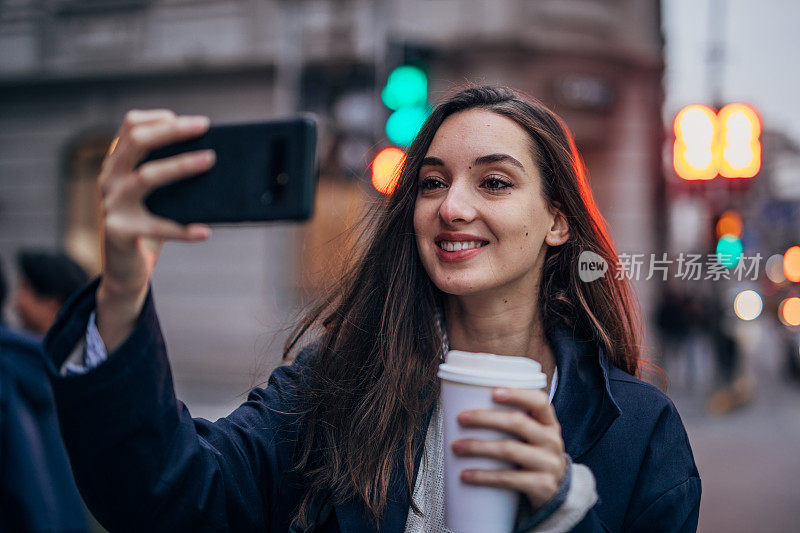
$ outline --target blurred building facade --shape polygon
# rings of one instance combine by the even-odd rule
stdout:
[[[481,81],[509,84],[540,98],[562,116],[573,131],[589,170],[593,189],[620,251],[647,253],[662,248],[663,186],[661,159],[664,126],[661,120],[663,57],[659,2],[624,0],[495,0],[491,2],[448,0],[6,0],[0,4],[0,255],[7,261],[22,246],[63,246],[90,268],[99,269],[98,211],[94,181],[100,162],[125,111],[131,108],[170,108],[179,113],[203,113],[217,122],[263,119],[302,110],[319,113],[322,123],[320,155],[323,166],[317,218],[344,226],[365,192],[362,177],[373,148],[386,143],[382,128],[387,114],[378,97],[388,71],[409,57],[426,63],[433,102],[461,83]],[[263,353],[276,354],[281,344],[268,339],[304,298],[304,284],[317,288],[307,264],[323,264],[335,253],[323,250],[328,234],[312,222],[310,229],[284,225],[217,230],[209,244],[167,246],[153,282],[179,382],[242,381]],[[650,286],[636,284],[646,313],[653,299]]]

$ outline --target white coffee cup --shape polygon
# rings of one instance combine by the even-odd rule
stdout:
[[[460,473],[466,469],[513,469],[514,465],[504,461],[481,457],[461,457],[454,454],[451,447],[454,441],[467,438],[490,440],[514,438],[507,433],[490,429],[461,427],[456,418],[463,411],[475,409],[514,409],[514,407],[497,403],[492,400],[492,388],[497,387],[532,389],[543,389],[546,385],[546,378],[539,363],[527,357],[506,356],[450,350],[447,355],[446,362],[439,366],[438,376],[441,380],[441,404],[443,423],[445,500],[446,523],[448,528],[458,533],[508,533],[513,530],[519,495],[516,491],[499,488],[468,484],[460,480]]]

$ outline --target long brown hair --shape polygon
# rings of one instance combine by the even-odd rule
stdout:
[[[396,190],[380,205],[370,226],[364,248],[345,276],[302,322],[287,342],[284,357],[288,356],[301,337],[315,325],[325,326],[307,382],[299,393],[302,434],[298,447],[297,469],[306,477],[308,491],[298,510],[299,523],[307,523],[311,495],[329,491],[338,503],[353,498],[361,500],[377,523],[385,510],[389,485],[398,450],[402,449],[408,494],[411,498],[415,455],[424,440],[423,418],[438,398],[437,368],[442,354],[442,340],[435,323],[436,310],[442,303],[442,294],[429,280],[418,255],[413,224],[419,169],[438,128],[449,115],[472,108],[487,109],[513,120],[530,134],[532,149],[543,179],[543,194],[550,205],[557,205],[569,222],[570,237],[564,245],[549,247],[544,265],[538,304],[544,324],[562,320],[603,348],[609,363],[635,375],[639,359],[640,324],[635,299],[626,279],[615,276],[618,260],[604,222],[594,202],[582,161],[566,125],[537,100],[506,87],[472,86],[459,91],[435,108],[408,150]],[[609,262],[607,276],[587,284],[578,277],[578,258],[582,251],[592,251]]]

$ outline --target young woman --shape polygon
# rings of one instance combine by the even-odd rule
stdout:
[[[593,200],[573,139],[559,118],[536,101],[507,88],[484,86],[466,88],[437,106],[410,148],[396,189],[378,213],[367,244],[348,275],[308,317],[287,344],[287,355],[304,335],[319,325],[318,340],[300,352],[292,365],[275,369],[266,388],[252,390],[246,403],[217,423],[193,418],[175,397],[168,363],[149,288],[149,279],[164,240],[204,240],[209,230],[202,225],[181,226],[152,217],[141,200],[153,187],[200,172],[213,165],[213,154],[201,152],[135,166],[152,148],[201,134],[209,125],[203,117],[177,117],[167,111],[131,111],[120,129],[118,146],[104,161],[100,182],[105,205],[105,274],[73,299],[46,340],[62,428],[79,486],[95,515],[112,530],[233,531],[443,531],[441,426],[436,371],[448,348],[529,357],[540,362],[548,378],[548,391],[495,390],[495,401],[518,408],[461,412],[460,424],[504,430],[508,439],[456,441],[454,453],[505,459],[515,469],[462,471],[463,481],[519,491],[518,531],[688,531],[696,529],[701,485],[681,420],[669,399],[637,378],[639,325],[629,286],[610,275],[585,284],[577,276],[579,253],[590,250],[615,266],[615,252]]]

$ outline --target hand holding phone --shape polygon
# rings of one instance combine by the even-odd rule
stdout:
[[[192,241],[205,240],[209,235],[209,228],[203,224],[182,225],[170,220],[154,216],[144,206],[143,199],[153,189],[208,170],[215,164],[215,154],[208,150],[190,152],[139,165],[140,161],[152,150],[162,146],[198,137],[209,129],[209,118],[200,116],[177,116],[169,110],[133,110],[128,112],[117,134],[114,145],[103,161],[98,179],[103,206],[104,243],[103,252],[103,276],[97,292],[97,325],[107,350],[111,352],[129,335],[141,310],[149,285],[151,275],[165,240]]]
[[[279,220],[301,220],[310,216],[316,182],[316,124],[309,116],[274,122],[210,127],[208,117],[178,116],[167,110],[134,111],[128,112],[118,132],[114,147],[104,160],[99,180],[104,210],[104,273],[97,295],[97,325],[107,349],[111,352],[128,336],[142,307],[153,269],[165,240],[197,241],[206,239],[211,231],[204,223]]]

